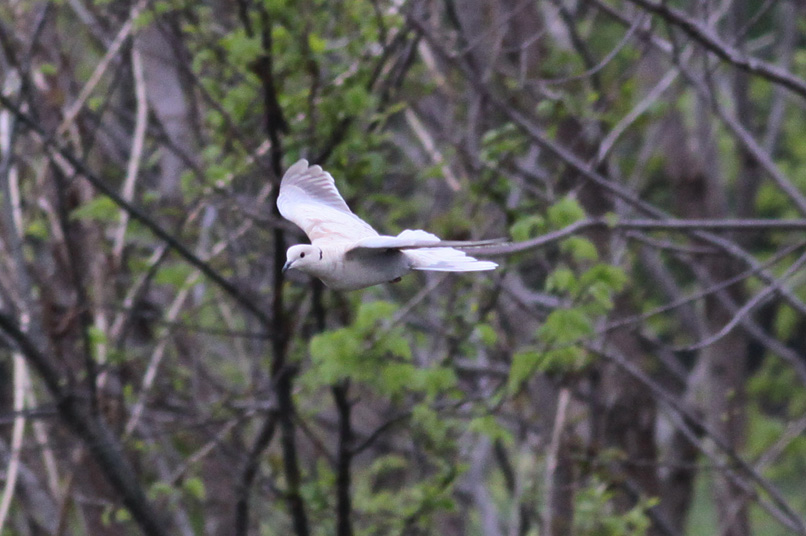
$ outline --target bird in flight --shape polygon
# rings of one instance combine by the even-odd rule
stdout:
[[[454,247],[468,248],[489,245],[500,240],[468,241],[443,241],[435,235],[422,230],[405,230],[396,236],[381,235],[368,224],[352,212],[337,190],[333,177],[318,165],[310,166],[303,158],[290,167],[282,178],[277,205],[282,216],[302,229],[312,244],[300,244],[289,247],[283,271],[293,268],[319,278],[329,287],[336,290],[355,290],[387,282],[397,282],[404,275],[413,270],[456,272],[493,270],[498,264],[476,259]]]

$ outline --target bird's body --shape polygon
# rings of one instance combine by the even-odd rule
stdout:
[[[310,237],[311,245],[299,244],[289,248],[284,269],[295,268],[321,279],[327,286],[336,290],[355,290],[382,283],[395,281],[412,270],[455,271],[493,270],[497,265],[489,261],[480,261],[453,247],[472,247],[489,244],[489,241],[473,242],[443,242],[436,236],[423,230],[406,230],[396,236],[379,235],[372,227],[353,213],[339,194],[331,175],[318,166],[309,166],[306,160],[300,160],[288,169],[282,180],[277,204],[282,216],[299,226]]]
[[[320,246],[321,259],[315,260],[318,253],[314,252],[314,262],[307,263],[304,267],[292,262],[294,268],[299,268],[309,274],[322,280],[325,285],[335,290],[355,290],[378,284],[392,281],[408,273],[411,269],[411,260],[400,250],[379,250],[376,254],[369,256],[348,256],[348,246],[341,243]]]

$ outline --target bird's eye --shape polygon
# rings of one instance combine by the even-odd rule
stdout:
[[[305,253],[303,252],[300,253],[300,258],[304,258],[305,257]]]

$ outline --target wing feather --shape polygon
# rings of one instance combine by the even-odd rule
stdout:
[[[491,239],[472,241],[445,241],[433,234],[422,230],[405,230],[396,236],[380,235],[363,239],[356,243],[354,248],[398,249],[402,250],[436,248],[458,248],[462,249],[481,248],[500,244],[507,241],[507,239]]]
[[[345,259],[353,259],[368,258],[379,255],[389,250],[404,250],[411,263],[411,268],[417,270],[444,271],[474,271],[494,269],[498,264],[490,261],[480,261],[453,247],[461,247],[470,248],[488,245],[500,242],[499,240],[469,241],[442,241],[435,235],[422,230],[405,230],[397,236],[386,236],[382,235],[364,238],[345,252]]]
[[[301,228],[313,243],[320,242],[352,242],[379,235],[372,227],[352,212],[337,190],[333,176],[317,165],[309,166],[307,160],[302,159],[289,168],[282,179],[277,204],[281,215]]]

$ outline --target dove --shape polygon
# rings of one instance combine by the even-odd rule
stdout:
[[[310,166],[303,158],[290,167],[282,178],[277,204],[280,214],[303,230],[312,243],[294,245],[289,248],[283,270],[296,269],[318,278],[328,287],[335,290],[356,290],[387,282],[398,282],[402,276],[414,270],[461,272],[492,270],[498,266],[495,262],[478,260],[454,247],[478,247],[500,242],[497,240],[469,241],[443,241],[434,234],[421,230],[405,230],[396,236],[382,235],[351,211],[337,189],[332,175],[317,165]]]

